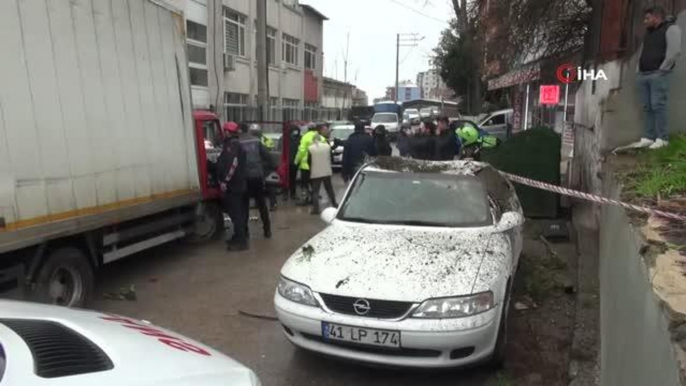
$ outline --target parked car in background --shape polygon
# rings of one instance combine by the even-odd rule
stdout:
[[[329,139],[332,150],[332,168],[337,169],[342,168],[342,161],[343,157],[344,147],[349,136],[354,133],[354,124],[348,124],[346,125],[342,125],[332,126],[330,130]]]
[[[398,114],[394,113],[376,113],[372,119],[372,130],[381,125],[384,126],[390,138],[393,139],[397,136],[400,126],[399,118]]]
[[[405,161],[383,157],[365,166],[354,178],[339,207],[326,209],[321,217],[330,225],[307,242],[290,257],[282,268],[274,302],[278,318],[283,326],[286,338],[298,347],[331,356],[383,365],[429,368],[457,367],[487,361],[499,363],[503,360],[507,331],[507,320],[512,286],[523,243],[522,231],[523,213],[513,186],[489,165],[475,162],[456,161],[448,162]]]
[[[0,300],[0,384],[11,386],[65,385],[76,386],[102,386],[127,385],[150,386],[166,385],[173,386],[213,386],[218,385],[259,386],[260,382],[254,372],[231,358],[203,344],[168,330],[153,325],[149,322],[111,314],[30,303]]]
[[[426,107],[421,109],[420,112],[420,119],[422,120],[435,118],[439,117],[441,112],[439,107],[434,106],[430,106],[432,107]]]
[[[411,125],[419,125],[421,121],[419,110],[415,109],[406,109],[403,114],[403,123],[408,123]]]
[[[496,111],[490,114],[480,122],[479,127],[490,134],[495,136],[501,140],[505,140],[511,136],[513,129],[513,109],[505,109]]]

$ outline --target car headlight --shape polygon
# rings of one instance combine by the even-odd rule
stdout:
[[[291,301],[301,304],[318,307],[319,305],[312,292],[307,286],[294,282],[283,277],[281,277],[278,286],[278,291],[281,296]]]
[[[494,307],[494,294],[490,291],[468,296],[437,299],[430,299],[423,302],[415,311],[412,316],[416,318],[433,319],[458,318],[470,316],[485,312]]]

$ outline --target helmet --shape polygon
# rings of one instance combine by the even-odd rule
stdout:
[[[228,121],[230,122],[225,122],[223,126],[223,130],[225,133],[234,134],[238,132],[239,128],[238,124],[237,124],[234,122]]]
[[[479,132],[476,128],[471,125],[465,124],[457,128],[456,133],[457,137],[458,137],[464,146],[472,145],[478,142],[479,138]]]

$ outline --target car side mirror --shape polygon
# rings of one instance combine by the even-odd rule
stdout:
[[[330,224],[331,224],[336,217],[338,212],[338,208],[329,207],[324,210],[321,214],[321,218],[325,223]]]
[[[502,215],[500,220],[496,226],[496,230],[500,232],[508,231],[509,230],[520,226],[524,224],[525,220],[524,216],[520,213],[511,211],[512,212],[507,212]]]

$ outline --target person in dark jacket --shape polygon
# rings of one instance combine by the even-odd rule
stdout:
[[[662,7],[657,6],[645,9],[644,22],[646,30],[637,69],[636,84],[645,114],[643,135],[639,142],[632,145],[636,148],[643,148],[658,149],[668,145],[669,136],[668,123],[668,111],[669,91],[673,70],[681,53],[681,46],[682,34],[679,26],[675,24],[673,18],[667,18],[665,11]]]
[[[301,137],[301,132],[299,126],[294,124],[290,128],[289,151],[289,178],[288,183],[290,199],[294,200],[297,198],[296,191],[296,183],[298,171],[298,166],[295,161],[299,146]]]
[[[244,210],[244,199],[247,189],[246,155],[241,146],[238,137],[238,125],[232,122],[228,122],[224,124],[224,130],[226,137],[223,143],[222,151],[217,161],[217,176],[223,195],[223,202],[225,210],[229,215],[233,223],[234,233],[232,239],[227,242],[227,250],[244,250],[248,249],[247,236],[245,232],[246,228]]]
[[[392,156],[392,148],[388,140],[387,136],[387,132],[384,125],[379,125],[374,129],[373,134],[374,145],[377,156]]]
[[[398,135],[397,146],[399,152],[401,157],[406,157],[410,155],[409,147],[409,143],[411,128],[410,124],[403,123],[400,130]]]
[[[435,140],[436,126],[432,121],[427,121],[422,123],[419,133],[411,138],[409,142],[410,156],[415,159],[426,160],[433,160],[435,157]]]
[[[366,157],[376,155],[376,151],[372,137],[365,132],[365,126],[361,123],[357,122],[355,126],[355,132],[348,137],[344,150],[342,164],[342,177],[346,182],[352,179],[360,166],[364,163]]]
[[[458,149],[456,136],[454,130],[450,130],[450,123],[448,117],[440,117],[438,123],[435,140],[435,150],[434,159],[438,161],[446,161],[453,160],[457,154]]]
[[[249,234],[248,223],[250,198],[254,199],[259,210],[261,219],[263,226],[264,237],[268,239],[272,238],[271,224],[269,214],[269,209],[266,202],[265,175],[265,165],[271,169],[276,169],[277,165],[275,165],[265,145],[261,142],[260,138],[248,133],[249,127],[246,123],[239,124],[241,134],[239,138],[241,146],[246,155],[247,191],[243,201],[244,205],[245,231],[247,236]]]

